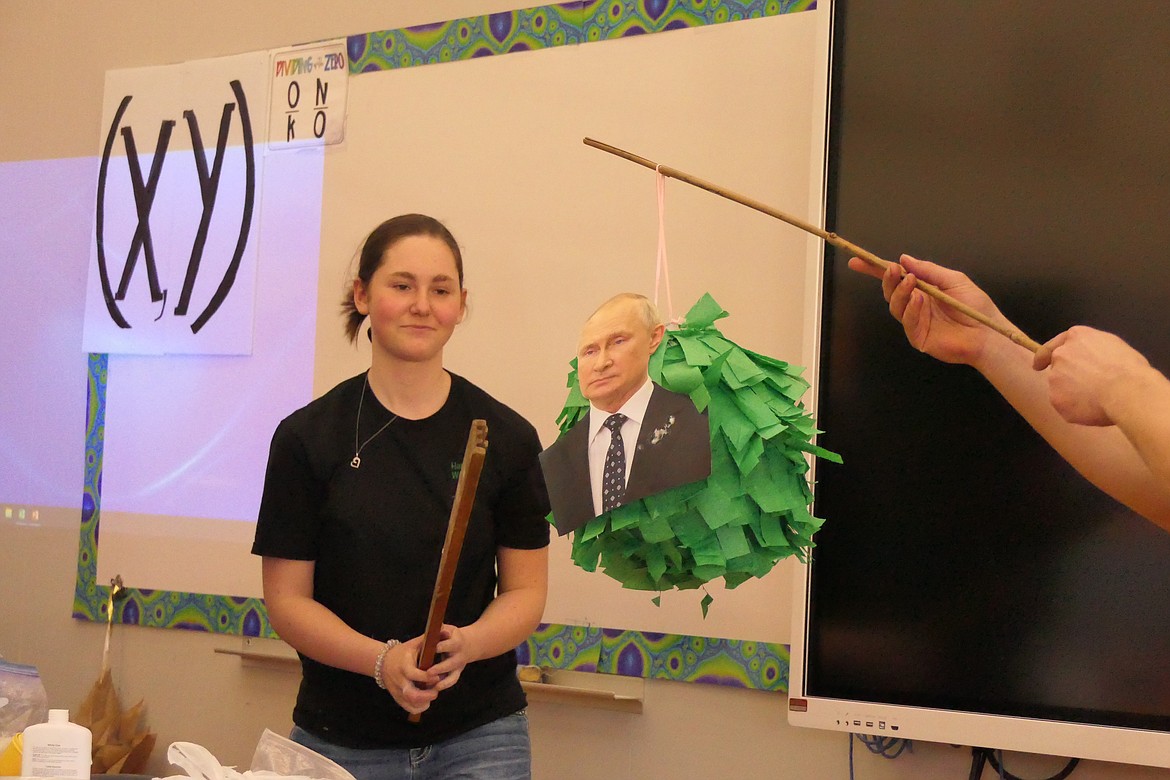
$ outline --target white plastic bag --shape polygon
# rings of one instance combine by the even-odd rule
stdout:
[[[304,776],[318,780],[355,780],[352,774],[330,759],[292,740],[265,729],[258,744],[250,766],[253,772],[269,772],[283,776]]]
[[[187,775],[173,775],[160,780],[277,780],[355,780],[354,776],[331,760],[301,745],[265,729],[257,746],[250,770],[240,773],[233,767],[223,765],[204,747],[190,742],[173,742],[167,750],[167,759],[173,765],[185,771]]]
[[[29,726],[46,722],[48,715],[47,696],[36,667],[12,663],[0,659],[0,741],[6,742]]]

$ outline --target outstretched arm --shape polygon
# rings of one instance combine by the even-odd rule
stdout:
[[[968,364],[980,372],[1058,453],[1100,489],[1162,527],[1170,531],[1170,483],[1156,474],[1153,465],[1121,426],[1119,418],[1113,418],[1103,427],[1091,427],[1064,418],[1050,399],[1050,376],[1055,380],[1058,372],[1034,370],[1031,352],[924,294],[914,286],[915,277],[934,284],[945,292],[996,320],[1011,326],[989,297],[963,273],[904,255],[900,265],[891,265],[884,273],[855,258],[849,261],[850,269],[880,278],[891,314],[901,322],[911,346],[946,362]],[[1163,446],[1170,447],[1162,435]]]
[[[1056,411],[1068,422],[1090,426],[1116,426],[1137,452],[1163,490],[1170,488],[1170,379],[1152,367],[1145,357],[1115,335],[1084,326],[1076,326],[1049,341],[1035,357],[1034,368],[1047,371],[1050,402]]]

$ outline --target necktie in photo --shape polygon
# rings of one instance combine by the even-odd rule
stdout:
[[[621,505],[624,498],[626,484],[625,475],[626,470],[625,463],[624,445],[621,433],[621,427],[628,417],[616,412],[607,418],[603,425],[612,433],[604,464],[602,494],[602,511],[607,512]]]

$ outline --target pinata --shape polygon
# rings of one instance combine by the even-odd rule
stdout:
[[[809,386],[797,366],[744,349],[723,336],[714,323],[729,314],[707,293],[690,310],[677,328],[669,328],[649,363],[650,378],[668,390],[688,395],[699,410],[707,410],[711,434],[712,462],[711,477],[628,503],[593,519],[572,533],[572,560],[590,573],[598,568],[627,588],[650,591],[695,589],[721,577],[728,589],[768,573],[779,560],[795,555],[803,561],[822,522],[811,514],[812,491],[809,483],[807,454],[840,464],[841,457],[811,442],[819,430],[800,400]],[[578,388],[576,360],[572,360],[567,382],[570,392],[557,422],[562,435],[588,414],[589,404]],[[711,599],[703,599],[704,614]]]

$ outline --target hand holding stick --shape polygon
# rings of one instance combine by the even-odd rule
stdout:
[[[422,670],[429,669],[434,663],[446,610],[458,564],[462,545],[473,506],[487,447],[487,422],[477,418],[472,423],[460,471],[435,585],[422,644],[419,651],[418,668]],[[413,712],[409,717],[410,722],[419,723],[420,715]]]
[[[674,178],[746,206],[792,225],[856,256],[876,267],[884,270],[891,265],[896,265],[833,233],[747,197],[669,166],[663,165],[608,144],[586,137],[582,142],[590,146],[651,169],[667,177]],[[1035,353],[1040,349],[1040,344],[1018,330],[1004,326],[944,292],[934,285],[916,278],[916,284],[923,292]]]

